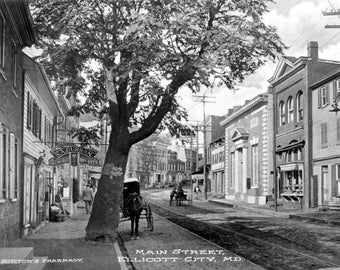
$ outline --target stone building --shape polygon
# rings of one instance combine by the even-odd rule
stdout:
[[[270,94],[260,94],[251,100],[246,102],[243,106],[239,106],[229,110],[229,113],[221,123],[225,130],[225,182],[223,186],[225,187],[225,198],[232,200],[241,201],[254,204],[266,204],[272,193],[272,172],[273,168],[272,159],[272,130],[271,126],[272,121],[271,98]]]

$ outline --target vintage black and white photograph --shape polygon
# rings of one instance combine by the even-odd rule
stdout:
[[[0,0],[0,270],[241,270],[340,270],[340,1],[329,0]]]

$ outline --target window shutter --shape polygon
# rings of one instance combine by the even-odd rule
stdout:
[[[325,103],[328,104],[330,104],[330,84],[327,84],[325,88],[325,93],[326,91],[325,95],[326,95],[325,99]]]
[[[27,124],[27,128],[30,129],[31,127],[31,101],[30,94],[31,93],[27,92],[27,120],[26,118]]]
[[[333,197],[338,196],[338,189],[337,191],[338,187],[337,183],[336,166],[338,165],[332,165],[331,168],[332,188],[332,195]]]
[[[321,89],[322,88],[318,89],[318,108],[322,107],[321,106]]]
[[[10,198],[14,198],[14,174],[15,170],[14,166],[15,158],[14,152],[15,148],[15,138],[13,133],[10,133],[9,142],[10,147],[9,150],[9,190]]]
[[[337,81],[336,79],[333,83],[333,100],[335,100],[337,93]]]

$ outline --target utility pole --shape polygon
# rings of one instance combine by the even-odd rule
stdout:
[[[324,11],[321,13],[325,16],[338,16],[340,19],[340,9],[338,9],[336,10],[334,6],[330,3],[330,4],[332,8],[330,11]],[[340,25],[339,24],[335,24],[331,25],[327,24],[326,26],[325,24],[325,28],[340,28]]]
[[[213,101],[206,100],[210,98],[212,99],[217,97],[210,96],[206,96],[205,93],[201,96],[195,95],[193,97],[199,98],[199,102],[202,102],[203,104],[203,137],[204,143],[203,141],[204,146],[203,153],[204,160],[203,173],[204,193],[204,199],[207,200],[207,193],[208,189],[207,182],[207,174],[206,169],[207,165],[207,161],[206,136],[206,119],[205,104],[208,103],[216,103]]]

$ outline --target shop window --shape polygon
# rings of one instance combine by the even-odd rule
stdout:
[[[1,181],[0,190],[0,200],[11,199],[12,201],[17,200],[18,196],[18,176],[19,170],[18,164],[19,160],[18,156],[19,154],[19,150],[18,141],[14,134],[10,132],[5,126],[0,123],[0,176],[0,183]]]

